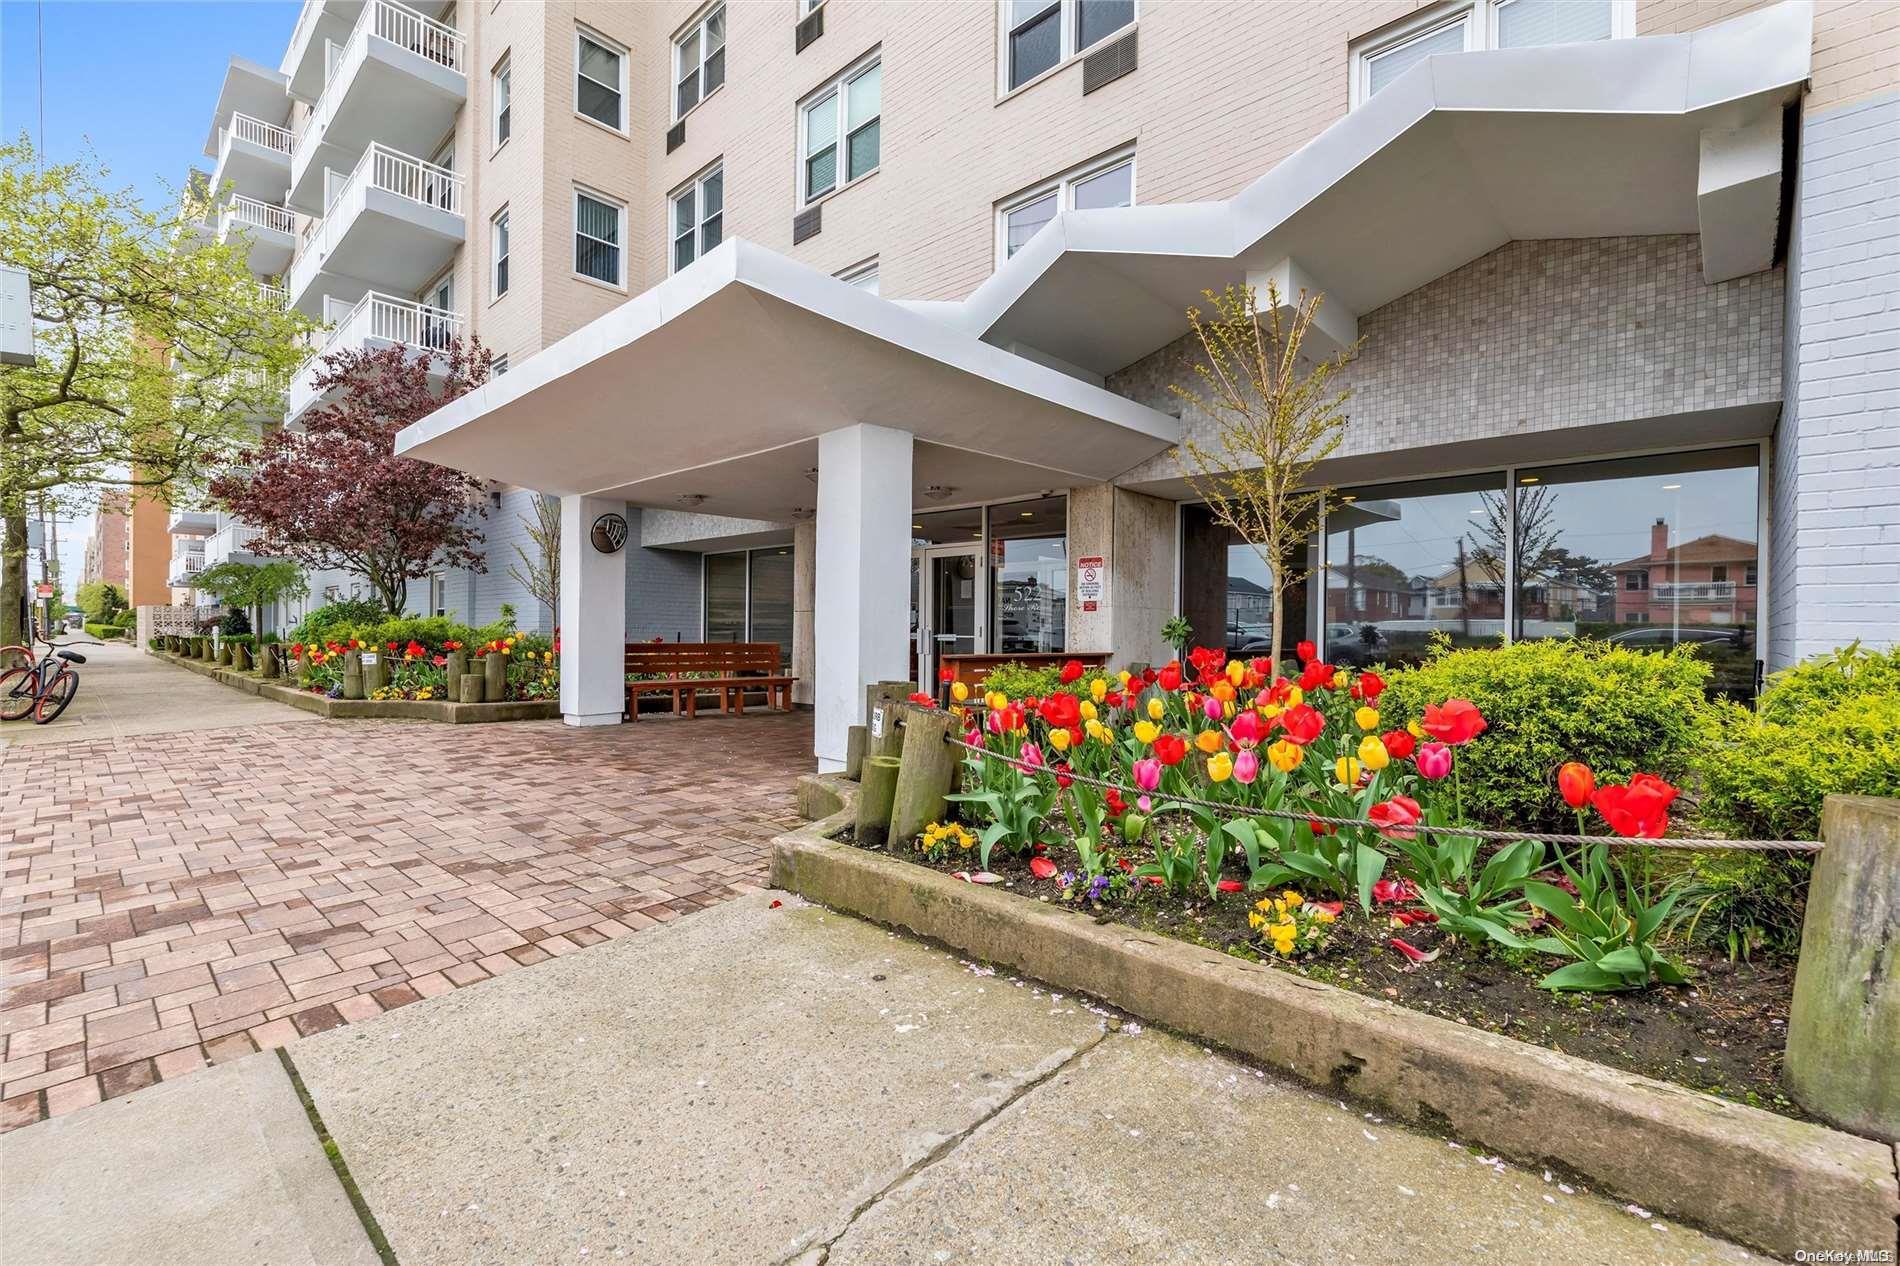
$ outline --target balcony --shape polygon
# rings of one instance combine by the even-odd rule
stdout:
[[[206,568],[206,551],[204,542],[194,540],[185,548],[172,553],[168,575],[168,585],[177,588],[191,587],[195,585],[197,576]]]
[[[234,112],[227,123],[219,127],[217,139],[217,166],[213,179],[213,188],[224,189],[227,185],[237,193],[270,203],[282,201],[289,183],[293,138],[287,129],[245,113]]]
[[[172,536],[206,536],[216,530],[218,516],[212,511],[174,509],[169,516],[167,530]]]
[[[428,152],[451,130],[467,97],[468,50],[465,38],[453,28],[393,0],[367,0],[335,58],[334,65],[293,150],[288,205],[307,214],[323,214],[327,206],[325,170],[350,170],[370,144],[380,141],[399,151]]]
[[[371,290],[417,291],[449,265],[466,238],[465,181],[452,171],[373,143],[329,201],[324,218],[309,230],[289,279],[289,294],[296,307],[313,316],[326,315],[326,300],[353,304]]]
[[[205,543],[203,556],[204,566],[208,567],[229,561],[255,563],[259,557],[250,552],[248,547],[258,534],[255,528],[227,516],[220,515],[221,525]]]
[[[1678,603],[1709,604],[1730,604],[1736,599],[1737,586],[1735,581],[1713,581],[1709,582],[1669,582],[1653,584],[1650,590],[1651,605]]]
[[[336,327],[319,350],[299,369],[289,389],[289,419],[294,421],[324,399],[314,383],[321,356],[343,350],[372,350],[399,345],[418,352],[442,348],[464,332],[465,320],[462,315],[411,300],[370,291],[336,322]],[[446,357],[431,353],[429,379],[432,386],[438,385],[446,375]]]
[[[217,241],[228,242],[235,236],[247,243],[247,258],[252,272],[266,276],[279,275],[289,263],[295,244],[293,217],[286,208],[241,195],[235,195],[218,210]]]

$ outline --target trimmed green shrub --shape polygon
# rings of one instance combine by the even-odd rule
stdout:
[[[380,603],[363,599],[342,599],[327,604],[308,613],[290,634],[288,640],[293,643],[320,645],[328,641],[347,639],[349,629],[354,625],[373,624],[383,619],[385,614]]]
[[[1816,838],[1823,799],[1830,794],[1900,797],[1900,690],[1879,684],[1867,693],[1840,695],[1830,703],[1790,707],[1771,690],[1764,693],[1762,717],[1734,704],[1724,708],[1710,728],[1699,765],[1703,783],[1701,814],[1707,825],[1731,835],[1750,838]],[[1811,679],[1795,677],[1796,690],[1805,690]],[[1767,719],[1771,715],[1789,717],[1784,721]]]
[[[1065,685],[1060,681],[1061,665],[1031,666],[1012,661],[997,666],[988,673],[979,691],[1002,691],[1013,699],[1029,696],[1042,697],[1059,692],[1086,695],[1094,678],[1108,675],[1099,669],[1090,669],[1076,682]],[[1118,688],[1115,681],[1111,679],[1110,688]]]
[[[1850,697],[1866,695],[1900,696],[1900,644],[1884,652],[1865,650],[1857,643],[1809,659],[1771,676],[1759,702],[1758,711],[1764,721],[1791,723],[1816,709],[1828,707]]]
[[[1666,653],[1631,650],[1589,640],[1535,640],[1494,648],[1451,649],[1441,642],[1422,665],[1393,673],[1380,703],[1383,729],[1421,719],[1425,706],[1456,697],[1474,702],[1490,726],[1469,748],[1461,771],[1465,808],[1479,823],[1504,829],[1575,830],[1576,818],[1554,789],[1556,768],[1570,759],[1587,763],[1602,781],[1622,782],[1636,772],[1653,773],[1679,784],[1694,767],[1699,745],[1705,739],[1710,709],[1703,690],[1712,669],[1685,647]]]
[[[137,620],[137,614],[135,609],[129,608],[118,613],[111,622],[124,629],[135,629]]]
[[[102,641],[124,638],[126,634],[126,629],[116,624],[86,623],[83,627],[89,636]]]
[[[223,618],[220,624],[221,631],[225,636],[250,634],[252,630],[249,615],[240,607],[233,607]]]

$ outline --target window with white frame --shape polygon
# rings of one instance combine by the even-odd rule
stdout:
[[[579,113],[617,131],[625,131],[626,55],[624,49],[589,31],[576,30],[576,51],[575,109]]]
[[[879,260],[874,257],[868,260],[839,272],[835,276],[848,284],[874,295],[879,295]]]
[[[718,245],[723,237],[723,167],[715,165],[672,196],[672,271],[678,272]]]
[[[495,299],[509,292],[509,256],[510,252],[509,213],[508,208],[504,208],[491,220],[491,247],[493,262],[492,292]]]
[[[504,55],[492,71],[493,125],[493,146],[498,148],[507,142],[511,134],[511,64],[509,55]]]
[[[1084,210],[1135,205],[1135,154],[1126,150],[1071,171],[1010,199],[997,207],[998,263],[1011,257],[1062,210]]]
[[[801,18],[808,15],[821,6],[824,0],[798,0],[798,11]]]
[[[674,42],[674,119],[679,119],[723,84],[725,76],[725,9],[723,4],[714,7],[692,23]]]
[[[875,171],[880,163],[881,125],[881,60],[876,54],[857,64],[801,105],[799,118],[801,199],[805,204]]]
[[[1004,35],[1004,58],[1003,79],[1006,90],[1014,90],[1136,21],[1136,0],[1001,0]]]
[[[624,241],[625,211],[624,205],[601,196],[577,190],[575,198],[575,270],[579,275],[616,286],[623,285],[622,246]]]
[[[1351,99],[1355,107],[1377,94],[1418,62],[1439,54],[1625,38],[1634,35],[1633,0],[1462,0],[1432,7],[1353,45]]]
[[[491,378],[500,376],[508,372],[509,358],[505,353],[492,357],[489,373]]]

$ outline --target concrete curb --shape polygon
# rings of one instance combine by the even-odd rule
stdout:
[[[851,821],[855,788],[835,775],[800,779],[799,804],[831,811],[824,819],[773,840],[773,883],[819,903],[935,940],[1066,989],[1088,993],[1149,1020],[1221,1045],[1336,1093],[1373,1103],[1389,1114],[1519,1160],[1581,1175],[1606,1192],[1782,1257],[1824,1246],[1895,1250],[1900,1194],[1893,1150],[1881,1143],[1755,1109],[1458,1024],[1206,949],[954,879],[946,874],[829,839]]]
[[[241,691],[330,718],[347,719],[419,719],[451,724],[460,724],[557,719],[561,714],[556,700],[513,701],[493,704],[466,704],[444,701],[400,700],[354,700],[332,699],[306,691],[280,685],[230,668],[160,652],[151,652],[156,658]]]

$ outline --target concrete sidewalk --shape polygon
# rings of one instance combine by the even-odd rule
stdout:
[[[763,893],[298,1043],[290,1053],[367,1202],[401,1263],[1028,1263],[1275,1262],[1724,1263],[1764,1261],[1736,1247],[1386,1121],[1064,996],[960,963],[953,955],[778,894]],[[271,1053],[0,1137],[8,1223],[29,1209],[34,1244],[71,1229],[74,1261],[181,1261],[137,1229],[230,1217],[186,1165],[119,1166],[111,1182],[87,1183],[89,1157],[132,1144],[120,1122],[141,1126],[147,1155],[226,1157],[231,1169],[282,1170],[282,1154],[222,1144],[234,1108],[217,1075],[283,1076]],[[191,1261],[361,1260],[359,1245],[307,1214],[309,1192],[229,1173],[252,1193],[243,1222],[290,1230],[280,1252],[193,1254]],[[118,1222],[117,1252],[91,1252],[93,1222]],[[166,1112],[129,1115],[169,1090]],[[71,1180],[78,1199],[46,1191]]]

